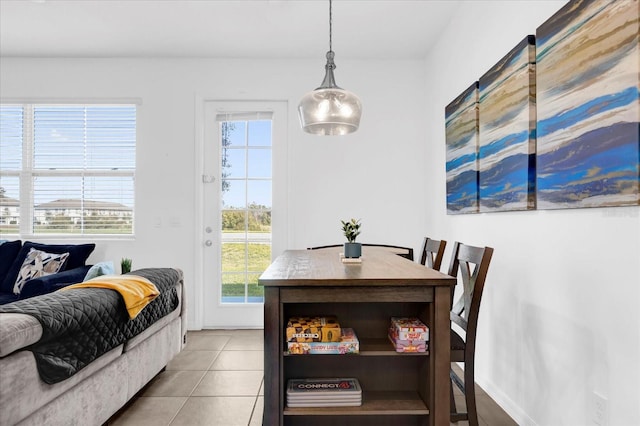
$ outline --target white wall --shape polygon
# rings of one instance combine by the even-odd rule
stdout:
[[[199,230],[195,230],[197,180],[193,169],[196,161],[196,99],[284,100],[289,102],[288,163],[288,239],[290,249],[342,241],[338,220],[352,216],[364,219],[362,241],[397,243],[418,248],[423,235],[455,241],[495,247],[481,314],[476,379],[522,424],[557,425],[591,425],[591,395],[594,390],[608,398],[609,425],[640,425],[638,397],[640,320],[638,309],[640,278],[640,207],[503,213],[446,216],[444,107],[565,2],[549,1],[464,1],[457,15],[425,61],[351,61],[338,55],[337,83],[359,95],[365,107],[360,131],[339,139],[308,136],[299,129],[295,108],[302,94],[321,83],[324,63],[322,51],[317,61],[192,59],[0,59],[0,94],[4,98],[141,98],[137,174],[136,237],[134,241],[99,241],[90,262],[133,257],[134,267],[167,266],[183,268],[190,291],[188,305],[194,306],[203,283],[196,282],[195,257],[201,245]],[[200,324],[191,309],[188,322],[192,328]],[[155,217],[161,217],[161,228],[155,227]]]
[[[640,207],[497,213],[453,216],[446,215],[444,162],[445,158],[444,107],[492,66],[528,34],[535,34],[535,29],[566,3],[562,1],[468,1],[462,3],[455,17],[427,57],[425,73],[427,99],[424,119],[427,149],[424,166],[427,180],[425,221],[428,234],[453,242],[458,240],[471,244],[493,246],[495,250],[482,303],[478,338],[476,380],[522,424],[557,425],[593,425],[594,404],[592,395],[595,391],[608,398],[609,425],[639,425],[640,421],[638,384],[640,380],[640,318],[638,311],[640,296]]]
[[[424,192],[426,187],[422,162],[425,152],[421,114],[423,95],[422,61],[360,62],[336,57],[338,84],[358,94],[365,106],[360,130],[356,134],[331,138],[304,134],[298,123],[296,106],[303,94],[319,85],[324,75],[324,52],[319,52],[317,61],[200,59],[34,59],[3,58],[0,62],[0,93],[3,98],[51,99],[138,98],[143,102],[139,108],[136,188],[135,241],[97,240],[97,249],[88,261],[112,260],[118,263],[123,256],[133,258],[133,268],[160,266],[183,268],[189,290],[189,326],[197,329],[201,324],[196,303],[202,303],[200,271],[196,271],[196,259],[202,246],[202,233],[196,229],[199,182],[194,165],[200,153],[196,148],[202,129],[202,117],[197,115],[203,99],[226,100],[280,100],[288,102],[288,162],[287,249],[343,242],[339,220],[354,217],[363,219],[362,241],[393,243],[418,247],[424,224]],[[399,214],[404,226],[393,229]]]

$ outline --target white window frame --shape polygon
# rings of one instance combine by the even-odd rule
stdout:
[[[119,239],[135,239],[135,204],[136,194],[135,183],[136,165],[131,169],[73,169],[55,170],[35,169],[33,163],[33,153],[35,142],[33,127],[33,108],[39,106],[118,106],[136,106],[135,148],[136,152],[139,138],[138,127],[140,106],[142,103],[140,99],[83,99],[71,100],[49,99],[12,99],[0,98],[0,105],[8,105],[23,107],[23,126],[22,165],[20,170],[0,170],[0,176],[18,177],[19,181],[20,222],[18,234],[2,234],[2,237],[15,237],[44,239],[48,238],[81,240],[86,239],[96,240],[98,238]],[[33,202],[33,178],[40,176],[51,177],[55,175],[69,177],[130,177],[134,180],[133,194],[134,204],[132,210],[132,228],[131,233],[124,234],[76,233],[34,233],[34,226],[35,212]]]

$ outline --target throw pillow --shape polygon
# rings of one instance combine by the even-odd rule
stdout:
[[[69,253],[57,254],[45,252],[31,248],[21,267],[15,284],[13,290],[14,294],[19,295],[25,283],[30,280],[36,278],[57,273],[62,269],[62,267],[69,256]]]
[[[67,261],[62,270],[70,270],[84,265],[87,259],[95,248],[95,244],[65,245],[60,245],[42,244],[29,241],[26,241],[19,252],[8,271],[0,288],[2,291],[11,292],[18,276],[19,271],[28,253],[31,248],[49,253],[60,254],[65,253],[69,253]]]
[[[59,254],[67,252],[69,253],[69,257],[63,270],[67,270],[74,269],[81,266],[84,266],[86,261],[94,250],[96,245],[94,243],[84,244],[74,244],[62,245],[44,244],[26,241],[23,246],[23,252],[27,249],[32,248],[50,253],[55,253]]]
[[[0,284],[2,284],[4,278],[8,273],[22,246],[21,240],[15,240],[6,242],[0,245]],[[15,282],[15,278],[6,286],[0,286],[0,292],[11,293],[13,286]]]
[[[115,275],[115,270],[114,265],[112,261],[108,261],[104,262],[100,262],[92,266],[87,273],[83,281],[87,281],[93,278],[104,275]]]

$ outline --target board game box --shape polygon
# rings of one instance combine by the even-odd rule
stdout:
[[[429,341],[429,329],[424,323],[417,318],[395,317],[391,317],[391,331],[396,340],[411,341],[415,341],[420,340],[425,341]]]
[[[362,390],[358,380],[355,378],[306,378],[302,379],[289,379],[287,385],[287,397],[293,399],[308,397],[315,394],[317,400],[324,396],[329,398],[338,396],[345,397],[354,397],[362,395]]]
[[[359,353],[359,342],[353,328],[342,328],[341,333],[340,340],[336,342],[287,342],[289,354],[301,355],[310,354],[355,354]]]
[[[424,340],[400,340],[394,337],[390,331],[388,337],[392,344],[394,345],[396,352],[408,352],[421,353],[427,351],[428,345]]]
[[[287,342],[336,342],[340,341],[341,335],[341,328],[335,316],[317,316],[315,317],[293,317],[289,319],[286,329],[286,338]]]
[[[308,378],[306,379],[290,379],[287,383],[287,406],[292,408],[297,407],[327,407],[350,406],[358,406],[362,405],[362,390],[358,381],[356,378]]]
[[[341,400],[339,401],[307,401],[297,402],[287,401],[287,406],[291,408],[295,408],[297,407],[301,408],[312,407],[338,407],[361,406],[363,401],[359,400],[350,401],[348,400]]]

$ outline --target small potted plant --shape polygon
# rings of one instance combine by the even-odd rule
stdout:
[[[342,230],[347,241],[344,245],[344,254],[345,258],[359,258],[361,255],[361,243],[356,243],[356,238],[360,233],[361,224],[359,219],[357,220],[352,218],[348,221],[341,220],[342,226]]]
[[[130,258],[122,258],[121,263],[121,273],[124,274],[125,274],[131,271],[132,261]]]

